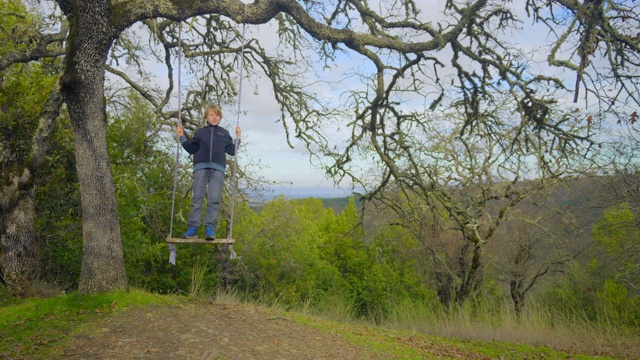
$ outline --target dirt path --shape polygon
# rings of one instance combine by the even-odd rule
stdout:
[[[264,309],[246,305],[222,304],[199,305],[181,306],[156,306],[119,312],[111,315],[89,333],[74,336],[64,354],[65,358],[78,359],[246,359],[380,359],[377,355],[346,342],[336,335],[329,334],[297,323]]]
[[[371,331],[365,327],[353,326],[339,327],[328,326],[329,330],[319,330],[311,326],[298,323],[271,309],[250,305],[199,302],[176,305],[158,305],[121,311],[110,314],[98,323],[90,324],[68,342],[61,357],[65,359],[199,359],[203,360],[254,359],[289,359],[293,360],[318,359],[397,359],[414,358],[437,359],[461,359],[486,360],[492,357],[410,334],[401,334],[391,331]],[[369,347],[385,341],[387,353],[375,352],[367,346],[358,346],[346,341],[344,337],[346,332],[351,332],[351,336],[367,339]],[[515,347],[512,352],[508,351],[498,357],[502,358],[523,358]],[[536,355],[527,354],[524,358],[535,359],[547,359],[546,354]],[[411,356],[406,351],[407,346],[413,350]]]

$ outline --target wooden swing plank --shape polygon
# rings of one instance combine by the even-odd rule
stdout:
[[[166,241],[168,243],[180,243],[203,244],[231,244],[235,243],[235,239],[221,238],[217,238],[213,240],[208,240],[200,238],[167,238]]]

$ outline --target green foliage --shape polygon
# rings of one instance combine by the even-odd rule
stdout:
[[[125,105],[121,110],[112,112],[109,117],[108,128],[108,137],[109,151],[116,190],[116,195],[127,275],[132,286],[163,293],[179,291],[188,292],[191,280],[190,269],[196,265],[198,257],[213,259],[212,250],[208,247],[180,247],[179,252],[179,266],[175,267],[168,264],[168,250],[165,241],[170,229],[174,168],[175,160],[170,153],[175,144],[172,137],[168,137],[157,131],[155,115],[151,107],[138,95],[132,92],[127,95]],[[175,209],[188,209],[190,199],[181,192],[189,188],[188,175],[183,170],[180,174]],[[209,269],[201,286],[212,286],[210,279],[215,279],[215,272]],[[176,221],[175,228],[183,224]],[[175,232],[183,231],[176,228]]]
[[[389,271],[387,276],[395,280],[389,284],[391,294],[399,299],[406,298],[415,301],[424,301],[433,297],[435,292],[428,287],[429,282],[422,265],[424,261],[424,253],[415,250],[422,247],[415,238],[398,226],[389,226],[381,229],[376,233],[372,243],[377,258]]]
[[[49,140],[49,145],[46,157],[40,170],[37,182],[36,201],[36,227],[39,250],[41,258],[41,275],[45,281],[58,284],[66,290],[74,289],[77,285],[81,266],[82,242],[82,231],[80,197],[77,177],[72,133],[68,117],[62,115],[55,124]]]
[[[341,213],[349,204],[352,200],[352,197],[346,196],[347,197],[333,198],[323,198],[321,199],[325,207],[333,209],[337,213]],[[356,205],[357,207],[361,201],[356,200]]]
[[[603,311],[603,315],[608,317],[609,322],[621,324],[628,324],[632,326],[640,326],[640,297],[636,296],[630,296],[626,284],[618,282],[612,279],[607,279],[600,290],[596,294],[598,300]]]
[[[576,262],[570,270],[570,276],[549,286],[545,292],[546,305],[551,311],[575,317],[583,316],[593,322],[626,327],[640,327],[640,297],[638,286],[640,279],[638,270],[640,242],[640,232],[637,227],[637,217],[632,212],[628,204],[621,204],[607,209],[592,229],[594,244],[589,250],[584,264]]]
[[[242,275],[238,285],[252,297],[289,306],[295,304],[315,302],[331,289],[341,287],[341,280],[337,271],[320,258],[320,247],[327,234],[323,232],[323,224],[335,217],[333,211],[325,209],[319,199],[310,199],[287,201],[281,197],[267,203],[259,215],[255,213],[247,218],[242,217],[235,231],[236,237],[244,241],[236,247],[242,256]]]
[[[628,322],[636,326],[640,326],[640,255],[640,230],[637,225],[638,217],[632,212],[628,203],[624,203],[605,210],[603,217],[597,222],[593,229],[593,237],[596,244],[588,270],[598,301],[606,316],[611,317],[613,321]]]
[[[16,64],[0,72],[0,167],[4,168],[14,164],[23,164],[28,161],[28,157],[31,151],[32,142],[29,141],[38,125],[38,115],[57,79],[52,61],[43,61],[24,64]],[[37,30],[38,22],[36,17],[28,13],[21,1],[0,1],[0,10],[3,19],[0,25],[0,56],[6,55],[11,52],[28,49],[29,39]]]
[[[404,298],[420,299],[428,293],[422,280],[417,274],[412,262],[401,255],[405,239],[388,234],[368,242],[359,220],[358,211],[352,197],[340,214],[324,207],[322,201],[314,198],[288,201],[281,197],[267,203],[259,214],[254,213],[240,217],[235,234],[244,241],[237,246],[242,257],[240,269],[242,273],[238,283],[239,289],[253,298],[294,308],[303,304],[317,310],[326,310],[337,305],[336,311],[343,315],[347,312],[356,317],[370,318],[378,321],[386,316],[390,304]]]
[[[63,115],[53,122],[53,129],[49,138],[47,155],[37,171],[34,187],[36,191],[36,229],[41,261],[41,275],[47,281],[68,285],[74,282],[79,272],[81,243],[81,230],[79,224],[79,199],[75,176],[75,161],[73,155],[73,143],[67,118]],[[0,72],[0,170],[0,186],[3,186],[2,177],[14,170],[30,165],[30,156],[34,147],[33,136],[39,126],[43,126],[39,118],[42,108],[57,80],[57,62],[49,60],[21,64],[15,64]],[[23,50],[31,45],[29,39],[38,29],[39,23],[37,16],[27,13],[22,1],[0,1],[0,10],[3,20],[0,26],[0,57],[12,51]]]
[[[2,0],[0,3],[0,11],[3,15],[3,20],[0,26],[0,53],[0,57],[5,56],[13,52],[23,52],[29,50],[33,45],[29,40],[37,33],[39,26],[39,22],[38,17],[33,14],[28,13],[26,8],[23,2],[19,0]]]
[[[393,251],[389,246],[392,242],[375,241],[370,244],[365,243],[364,233],[358,222],[357,208],[352,197],[349,203],[338,217],[326,225],[326,232],[333,235],[325,243],[323,258],[333,266],[337,268],[348,284],[349,295],[353,297],[354,309],[356,316],[370,317],[378,320],[384,317],[395,297],[401,295],[397,285],[401,280],[397,271],[393,265]]]
[[[12,156],[10,158],[0,157],[0,162],[4,166],[14,163],[24,164],[28,160],[33,144],[30,140],[38,125],[38,116],[46,99],[56,80],[48,71],[42,68],[38,63],[13,66],[0,74],[4,78],[0,87],[0,104],[3,104],[0,113],[0,140],[8,149]]]
[[[594,239],[599,243],[602,248],[608,252],[619,256],[624,249],[626,243],[633,240],[635,230],[634,215],[631,211],[628,203],[624,203],[607,209],[602,217],[594,227],[593,232]]]

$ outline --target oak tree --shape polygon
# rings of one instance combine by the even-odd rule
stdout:
[[[352,175],[348,167],[360,146],[370,146],[391,177],[397,176],[388,151],[391,134],[380,130],[402,120],[418,125],[426,122],[422,109],[402,106],[404,93],[435,109],[439,104],[457,108],[464,113],[465,124],[459,132],[471,137],[480,128],[491,134],[503,124],[501,119],[484,115],[494,100],[493,91],[509,95],[518,116],[505,120],[517,124],[513,145],[524,149],[535,134],[524,130],[533,129],[560,148],[582,138],[565,126],[568,118],[551,110],[556,97],[552,89],[597,103],[603,112],[613,108],[604,104],[616,103],[615,111],[624,112],[637,105],[637,63],[639,51],[637,37],[638,5],[620,1],[529,1],[518,5],[492,0],[459,1],[447,0],[441,8],[442,18],[432,20],[416,0],[384,1],[374,4],[356,0],[335,0],[330,2],[282,0],[259,0],[247,5],[237,0],[186,2],[166,0],[96,1],[59,0],[40,3],[60,16],[58,31],[36,35],[30,46],[0,57],[0,71],[14,64],[60,55],[60,50],[48,45],[60,42],[57,34],[64,36],[64,67],[59,87],[73,125],[78,176],[82,202],[84,249],[79,291],[88,293],[127,288],[112,177],[110,173],[106,139],[105,73],[109,71],[137,90],[157,108],[159,120],[177,116],[169,108],[169,96],[176,90],[171,80],[164,92],[144,87],[120,68],[118,60],[142,67],[143,56],[129,40],[134,32],[146,32],[155,41],[151,54],[163,55],[170,74],[178,43],[196,66],[198,57],[221,61],[203,62],[208,84],[192,94],[194,112],[206,101],[204,93],[232,94],[237,90],[226,80],[231,71],[228,54],[240,52],[240,38],[233,24],[276,25],[279,45],[291,51],[283,55],[268,55],[255,39],[247,39],[246,67],[270,79],[275,98],[282,108],[282,121],[290,138],[298,138],[314,150],[336,157],[328,172],[338,178]],[[317,98],[300,68],[307,66],[308,50],[317,54],[319,61],[329,67],[345,54],[365,60],[360,86],[346,93],[343,101],[334,103]],[[549,64],[567,69],[576,76],[573,82],[528,65],[523,49],[503,35],[519,28],[522,16],[550,26],[551,45],[546,48]],[[351,133],[341,151],[335,151],[322,124],[344,118]],[[191,42],[178,42],[179,22],[198,22],[189,28]]]

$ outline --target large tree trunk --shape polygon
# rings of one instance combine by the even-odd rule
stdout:
[[[35,221],[35,177],[46,154],[50,134],[62,104],[62,97],[59,90],[56,86],[50,93],[38,119],[38,126],[31,139],[23,140],[31,143],[31,149],[25,163],[19,163],[16,156],[8,156],[15,160],[4,169],[0,177],[0,270],[5,283],[14,288],[23,288],[30,282],[38,277],[39,273]]]
[[[63,8],[71,20],[70,40],[66,71],[62,79],[62,90],[68,106],[74,134],[75,153],[81,198],[83,225],[83,254],[79,286],[79,293],[95,293],[127,289],[128,285],[122,248],[113,177],[111,172],[107,144],[106,104],[104,98],[104,68],[109,50],[114,40],[116,32],[110,23],[111,17],[108,1],[75,1],[64,4]]]
[[[35,235],[35,215],[34,191],[31,172],[25,167],[20,174],[4,174],[14,179],[7,186],[3,186],[0,192],[0,197],[4,200],[1,205],[2,215],[0,215],[0,269],[5,283],[12,288],[20,290],[25,287],[38,276],[38,259]],[[25,185],[27,189],[20,189],[21,185]]]

